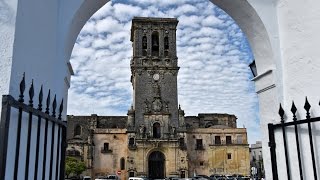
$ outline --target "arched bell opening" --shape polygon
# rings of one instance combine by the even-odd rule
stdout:
[[[157,32],[153,32],[152,35],[152,56],[159,56],[159,33]]]

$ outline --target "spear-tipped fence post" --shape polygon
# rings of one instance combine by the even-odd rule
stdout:
[[[280,102],[279,114],[281,118],[282,132],[284,144],[285,157],[286,163],[286,168],[288,180],[290,180],[291,179],[290,174],[289,161],[288,156],[287,143],[286,136],[286,132],[284,122],[284,115],[285,113],[281,105],[281,104]]]
[[[308,101],[307,96],[305,99],[305,103],[304,108],[306,111],[306,116],[308,123],[308,132],[309,136],[310,146],[312,161],[314,177],[314,179],[317,179],[317,172],[316,168],[315,159],[314,148],[313,143],[312,130],[310,120],[311,116],[310,118],[310,110],[311,106],[309,102]]]
[[[309,102],[308,101],[307,97],[306,96],[304,108],[306,111],[306,118],[309,119],[310,119],[310,110],[311,106]]]
[[[48,114],[49,114],[50,98],[50,88],[49,90],[46,102],[46,109],[45,113]]]
[[[23,77],[20,83],[20,93],[18,101],[20,102],[24,102],[24,98],[25,84],[25,73],[23,73]]]
[[[38,110],[42,111],[42,107],[43,95],[43,85],[41,85],[41,90],[40,88],[39,96],[38,100],[39,100],[38,106]]]
[[[54,99],[52,105],[52,116],[55,117],[56,117],[56,108],[57,104],[56,100],[56,96],[55,94]]]
[[[293,119],[294,123],[295,133],[296,145],[298,158],[299,166],[300,180],[303,180],[302,161],[301,163],[301,159],[300,148],[299,137],[298,133],[297,120],[296,115],[297,109],[294,103],[294,100],[292,103],[291,111],[293,115]]]
[[[33,103],[34,91],[33,78],[32,81],[31,85],[29,89],[29,106],[33,107]]]
[[[59,112],[58,119],[62,120],[61,119],[63,108],[63,98],[62,100],[59,107]]]

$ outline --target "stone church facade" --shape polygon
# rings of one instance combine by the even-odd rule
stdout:
[[[68,142],[67,155],[77,157],[85,162],[88,168],[85,174],[93,177],[101,175],[118,174],[122,179],[126,179],[130,176],[146,176],[153,179],[158,179],[171,176],[190,177],[195,174],[239,174],[248,175],[250,170],[249,151],[246,128],[236,128],[236,115],[207,113],[196,116],[186,116],[178,103],[177,89],[178,61],[176,49],[176,28],[178,21],[174,18],[145,18],[135,17],[132,22],[131,37],[133,44],[133,56],[131,62],[131,81],[133,88],[133,105],[128,111],[127,116],[99,116],[94,114],[90,116],[68,116],[68,129],[67,136]]]

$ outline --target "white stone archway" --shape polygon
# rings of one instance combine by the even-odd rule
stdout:
[[[276,61],[273,49],[277,49],[277,47],[272,47],[270,39],[275,31],[276,26],[272,20],[272,15],[264,16],[260,17],[255,8],[256,7],[261,9],[260,14],[268,13],[268,11],[272,4],[255,2],[256,3],[250,3],[246,0],[237,1],[231,0],[209,0],[222,9],[234,19],[246,36],[248,40],[254,56],[258,72],[261,76],[255,79],[257,86],[257,92],[261,92],[268,91],[268,94],[263,93],[259,94],[259,98],[260,106],[264,107],[264,104],[269,107],[270,103],[277,104],[282,95],[282,89],[277,89],[275,84],[282,84],[281,78],[274,78],[277,77],[276,73],[280,73],[281,67],[280,68],[281,63],[276,63]],[[71,23],[67,34],[66,47],[66,61],[70,59],[70,56],[77,37],[81,29],[89,18],[96,12],[92,9],[98,9],[104,5],[104,3],[89,3],[85,0],[77,11],[73,18],[72,25]],[[268,136],[267,123],[274,119],[274,115],[276,114],[278,105],[273,107],[275,108],[262,108],[260,111],[260,121],[263,122],[262,131],[263,131],[262,136],[264,138]],[[265,166],[266,172],[271,170],[268,149],[264,147]],[[264,141],[264,146],[267,147],[267,141]],[[267,22],[263,22],[264,19]]]

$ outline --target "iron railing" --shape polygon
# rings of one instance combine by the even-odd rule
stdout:
[[[34,86],[32,81],[29,91],[29,104],[24,104],[25,78],[24,74],[20,84],[20,92],[19,99],[15,100],[11,95],[2,95],[2,106],[0,128],[0,179],[14,179],[12,180],[23,179],[27,180],[30,179],[57,179],[64,179],[64,170],[66,142],[66,122],[63,122],[61,116],[63,109],[63,98],[61,101],[58,111],[58,117],[56,117],[57,102],[55,94],[52,104],[50,99],[51,97],[49,89],[46,101],[45,113],[42,111],[43,91],[42,85],[38,97],[38,107],[34,108],[33,100],[34,94]],[[14,144],[14,152],[8,152],[8,143]],[[31,157],[31,146],[36,149]],[[8,167],[8,163],[14,164],[12,169]],[[27,128],[23,130],[23,124],[27,124]],[[15,134],[15,138],[9,137],[9,135]],[[25,137],[22,131],[27,132]],[[26,139],[26,143],[21,141]]]
[[[293,115],[293,121],[285,122],[284,119],[285,112],[280,103],[279,113],[281,120],[279,124],[274,124],[270,123],[268,124],[269,136],[269,142],[272,170],[273,180],[279,180],[278,173],[275,137],[275,130],[280,129],[282,133],[283,145],[286,169],[287,178],[288,180],[293,179],[298,179],[303,180],[304,175],[309,177],[309,176],[313,176],[315,180],[317,180],[317,170],[315,156],[312,132],[311,123],[320,121],[320,117],[312,118],[310,116],[310,110],[311,106],[306,97],[304,108],[306,111],[306,119],[301,120],[297,120],[296,113],[297,109],[293,101],[292,103],[291,112]],[[308,128],[308,132],[312,165],[313,175],[307,174],[303,171],[303,167],[302,166],[303,162],[301,150],[302,147],[300,145],[299,136],[298,125],[307,124]],[[297,177],[291,177],[290,167],[289,160],[289,155],[286,128],[294,126],[294,130],[296,146],[297,156],[298,160],[299,176]]]

